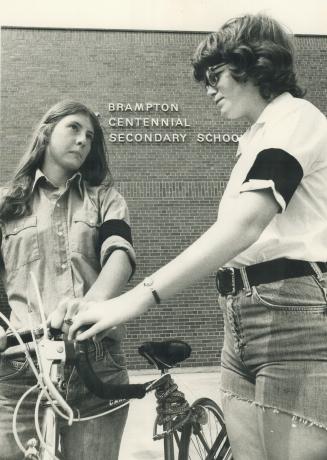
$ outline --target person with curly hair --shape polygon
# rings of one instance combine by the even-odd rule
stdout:
[[[161,268],[131,290],[112,300],[99,302],[71,302],[66,309],[74,319],[69,336],[81,340],[140,315],[155,304],[159,304],[216,270],[220,307],[224,313],[225,331],[221,363],[221,392],[227,429],[234,460],[324,460],[327,452],[327,398],[325,389],[327,380],[327,142],[326,118],[313,104],[303,98],[304,94],[297,83],[294,68],[294,53],[290,35],[276,20],[264,15],[247,15],[227,21],[218,32],[210,34],[198,47],[193,58],[194,77],[201,82],[222,116],[228,119],[246,119],[250,125],[239,141],[237,159],[219,206],[218,219],[202,236],[173,260]],[[80,333],[79,328],[87,323],[92,326],[86,331]]]
[[[83,104],[75,101],[66,100],[53,105],[42,118],[36,129],[30,145],[22,159],[14,176],[1,191],[0,213],[1,257],[1,275],[6,289],[10,310],[10,325],[19,331],[28,328],[30,315],[35,327],[41,323],[36,292],[32,288],[31,271],[37,280],[47,320],[56,310],[61,301],[77,297],[97,301],[111,298],[120,294],[131,276],[135,264],[128,210],[125,200],[114,187],[107,161],[107,152],[102,128],[95,113]],[[62,453],[65,460],[118,459],[120,443],[127,416],[128,408],[124,407],[113,413],[69,426],[64,422],[60,423]],[[13,412],[18,401],[25,391],[35,384],[35,377],[24,359],[6,359],[0,355],[0,433],[1,459],[19,459],[23,456],[16,444],[12,431]],[[89,354],[95,372],[100,373],[104,382],[127,383],[128,377],[121,341],[125,334],[123,325],[114,330],[108,331],[88,343]],[[65,367],[65,379],[68,383],[65,396],[69,404],[88,416],[95,407],[101,412],[107,412],[106,402],[92,394],[86,389],[72,364]],[[35,437],[33,408],[36,403],[29,398],[21,405],[18,429],[18,434],[23,444],[29,439]],[[67,334],[71,319],[67,314],[60,327]],[[6,335],[0,327],[0,349],[6,346]],[[38,397],[35,390],[33,397]]]

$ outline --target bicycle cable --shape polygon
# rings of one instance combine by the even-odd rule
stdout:
[[[17,445],[22,452],[26,455],[27,450],[25,449],[20,440],[17,429],[17,422],[18,412],[21,405],[26,397],[39,386],[37,384],[32,387],[29,388],[21,397],[18,401],[15,407],[14,411],[12,424],[13,432],[14,437],[17,444]]]

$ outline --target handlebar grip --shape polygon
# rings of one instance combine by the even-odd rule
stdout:
[[[14,333],[12,332],[10,332],[6,334],[7,337],[6,348],[8,348],[16,346],[20,344],[17,339]],[[30,330],[26,330],[28,331],[20,331],[19,334],[21,338],[24,343],[32,342],[33,338]]]
[[[144,397],[146,393],[146,384],[118,384],[104,383],[96,374],[93,369],[88,356],[87,347],[87,341],[76,342],[76,368],[79,375],[88,390],[100,398],[113,400],[118,399],[131,399],[135,398],[140,399]]]
[[[14,346],[20,345],[20,343],[17,339],[16,335],[12,332],[7,332],[6,334],[7,340],[6,345],[6,349],[12,347],[16,347]],[[31,330],[28,330],[24,331],[18,331],[19,335],[21,339],[24,343],[28,343],[33,341]],[[63,332],[59,329],[57,329],[50,327],[49,331],[52,337],[56,338],[60,336]],[[34,330],[36,336],[41,335],[43,335],[43,329],[44,328],[40,327]]]

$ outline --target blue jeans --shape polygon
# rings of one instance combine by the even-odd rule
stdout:
[[[229,435],[235,459],[311,459],[325,459],[327,450],[327,278],[325,273],[320,280],[312,276],[283,280],[254,287],[248,293],[244,290],[234,296],[220,297],[220,305],[224,315],[225,331],[224,345],[222,353],[222,368],[221,383],[223,394],[223,403]],[[245,445],[250,457],[244,456]]]
[[[60,422],[61,443],[64,460],[117,460],[122,436],[128,413],[128,406],[125,407],[105,416],[82,422],[74,422],[72,426],[68,426],[64,421]],[[23,361],[6,360],[2,358],[0,362],[0,460],[17,460],[22,458],[22,454],[17,446],[12,433],[12,422],[13,412],[20,396],[35,383],[35,378],[27,363]],[[124,357],[119,343],[106,339],[97,344],[90,342],[89,354],[94,370],[103,381],[115,383],[128,383],[128,377]],[[103,411],[107,409],[106,402],[89,393],[77,375],[76,369],[66,365],[65,376],[68,385],[65,396],[69,404],[84,413],[88,410],[101,405]],[[26,399],[18,412],[18,433],[24,447],[28,439],[37,437],[34,428],[34,414],[35,402],[37,394],[35,393]]]

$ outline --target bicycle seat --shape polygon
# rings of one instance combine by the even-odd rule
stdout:
[[[159,342],[146,342],[141,345],[138,349],[139,353],[151,364],[156,366],[161,371],[168,369],[181,362],[185,360],[190,356],[191,352],[191,347],[185,342],[181,340],[176,340],[172,339],[167,341]]]

